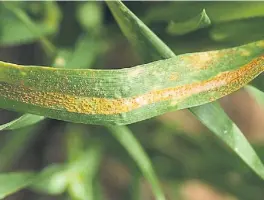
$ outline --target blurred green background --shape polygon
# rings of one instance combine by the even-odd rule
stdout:
[[[22,200],[79,199],[90,199],[91,194],[97,199],[107,200],[140,199],[149,200],[154,199],[150,188],[134,161],[126,151],[104,127],[88,125],[73,124],[55,120],[47,119],[35,125],[13,131],[3,131],[0,135],[0,172],[31,170],[39,171],[48,167],[39,183],[30,188],[12,195],[6,199]],[[58,67],[65,65],[69,68],[124,68],[143,63],[136,51],[132,48],[120,30],[105,2],[12,2],[12,6],[25,12],[35,24],[34,28],[23,22],[12,12],[0,4],[0,60],[27,65],[54,65]],[[189,111],[183,110],[158,117],[128,126],[142,145],[150,158],[168,199],[193,200],[264,200],[264,182],[251,171],[242,161],[195,119]],[[235,46],[262,39],[264,35],[264,2],[124,2],[130,9],[177,54],[225,48]],[[220,100],[225,110],[253,144],[260,158],[264,157],[264,111],[248,93],[241,90]],[[0,110],[0,125],[5,123],[20,115],[12,112]],[[44,42],[46,37],[58,50],[59,58],[53,61],[52,48]],[[51,177],[44,175],[50,171],[54,172]],[[197,23],[204,23],[198,30]]]

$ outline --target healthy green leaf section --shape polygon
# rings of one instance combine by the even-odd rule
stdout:
[[[67,69],[57,69],[48,67],[15,65],[10,63],[0,62],[0,104],[1,108],[24,112],[72,122],[92,124],[128,124],[144,120],[170,111],[182,109],[204,104],[220,98],[237,90],[252,80],[263,71],[264,62],[263,51],[264,53],[263,40],[245,45],[225,50],[185,54],[172,58],[158,61],[134,67],[117,70]]]
[[[12,130],[21,128],[32,125],[39,122],[43,120],[44,118],[45,117],[41,116],[30,114],[25,114],[5,124],[1,125],[0,126],[0,131],[3,130]]]
[[[251,146],[247,141],[244,136],[233,122],[229,118],[225,113],[218,103],[214,102],[214,103],[207,104],[194,108],[188,109],[204,124],[215,134],[222,140],[245,161],[245,163],[255,171],[260,177],[264,178],[263,173],[264,169],[263,165],[260,160]],[[160,41],[155,34],[151,32],[149,28],[134,15],[129,9],[125,7],[123,3],[119,2],[107,2],[113,14],[118,22],[120,27],[126,36],[130,41],[136,48],[141,48],[141,50],[146,52],[150,52],[150,56],[152,50],[156,53],[156,48],[160,48],[160,55],[154,54],[154,57],[149,59],[155,60],[158,59],[173,57],[175,56],[168,46]],[[247,53],[244,48],[239,49],[243,54]],[[184,69],[189,67],[186,65],[181,67]],[[263,42],[261,42],[257,45],[263,46]],[[133,26],[126,26],[126,24],[133,24]],[[148,46],[143,44],[146,40]],[[259,55],[263,58],[263,52]],[[195,69],[202,73],[199,69]],[[237,81],[240,79],[232,79]],[[157,47],[156,43],[160,44]],[[197,61],[202,59],[202,56]],[[228,52],[227,54],[229,57],[230,55]],[[228,63],[227,65],[229,68],[230,66]],[[242,79],[246,78],[244,75]],[[235,138],[235,144],[233,138]],[[229,76],[231,74],[226,74]],[[227,136],[231,136],[230,138]],[[263,70],[263,63],[262,68]]]
[[[211,21],[206,12],[204,8],[203,11],[196,16],[188,20],[183,22],[179,22],[171,21],[168,26],[167,28],[167,32],[171,35],[183,35],[206,27],[210,25],[211,23]]]
[[[130,155],[135,161],[142,172],[144,176],[149,182],[151,184],[153,193],[155,194],[156,200],[165,200],[165,197],[159,185],[158,180],[154,171],[152,167],[151,161],[149,159],[142,147],[137,140],[133,135],[133,134],[127,127],[123,126],[106,126],[113,135],[128,152]]]
[[[0,174],[0,186],[1,184],[0,191],[0,199],[4,199],[7,196],[13,193],[18,191],[23,188],[27,186],[33,181],[34,175],[33,173],[6,173],[4,174]]]

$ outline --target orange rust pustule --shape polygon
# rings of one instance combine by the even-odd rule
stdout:
[[[95,97],[82,97],[59,93],[51,92],[37,91],[22,85],[13,85],[6,83],[0,82],[0,93],[2,97],[16,101],[57,110],[66,110],[73,113],[92,114],[98,114],[109,115],[125,113],[147,105],[163,101],[171,100],[178,101],[182,100],[193,95],[205,92],[209,93],[212,92],[217,91],[217,97],[219,98],[232,92],[238,89],[251,80],[264,70],[263,61],[264,63],[264,56],[261,56],[248,64],[236,70],[221,73],[209,80],[207,80],[196,83],[159,90],[154,90],[144,94],[132,97],[116,99],[101,98]],[[208,95],[205,100],[207,102],[212,101],[212,96]]]

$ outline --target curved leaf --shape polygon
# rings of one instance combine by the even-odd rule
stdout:
[[[258,175],[264,179],[264,167],[259,158],[256,154],[254,150],[247,141],[244,136],[237,127],[229,118],[225,113],[218,103],[214,102],[214,103],[207,104],[194,108],[188,109],[204,124],[218,137],[228,145],[237,155],[243,159],[245,163],[255,171]],[[150,52],[151,56],[152,49],[156,54],[158,48],[159,48],[160,55],[154,54],[153,60],[157,59],[173,57],[175,56],[168,46],[160,41],[155,34],[151,32],[149,28],[142,23],[134,14],[120,2],[107,2],[113,14],[118,22],[120,27],[126,36],[132,44],[137,44],[135,46],[143,51]],[[233,137],[235,137],[237,143],[231,142],[234,140]],[[244,146],[247,152],[240,148]],[[264,46],[263,41],[258,45]],[[133,24],[133,26],[126,26],[126,24]],[[144,45],[145,41],[149,46]],[[228,135],[231,136],[229,141]],[[214,120],[217,118],[219,120]]]
[[[16,111],[25,112],[62,120],[80,123],[95,124],[128,124],[144,120],[170,111],[182,109],[204,104],[218,99],[237,90],[252,80],[263,71],[264,60],[263,51],[264,53],[263,40],[238,47],[216,51],[185,54],[172,58],[130,68],[118,70],[96,70],[86,69],[82,70],[68,69],[57,69],[48,67],[15,65],[10,63],[0,62],[0,107]]]
[[[25,114],[5,124],[0,125],[0,131],[3,130],[12,130],[25,127],[31,125],[32,125],[41,121],[46,117],[42,116],[41,116],[29,114]]]
[[[211,21],[206,12],[204,8],[203,11],[198,15],[186,21],[182,22],[177,22],[171,21],[167,27],[167,32],[172,35],[182,35],[195,31],[199,29],[204,28],[210,25],[211,23]]]

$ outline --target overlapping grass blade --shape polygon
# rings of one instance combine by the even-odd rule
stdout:
[[[41,121],[45,118],[44,116],[40,116],[31,114],[23,114],[23,115],[5,124],[1,125],[0,126],[0,131],[3,130],[12,130],[21,128],[32,125]]]
[[[202,106],[195,108],[188,109],[204,124],[218,137],[223,141],[239,156],[243,159],[245,163],[255,171],[260,177],[264,179],[264,167],[261,161],[253,149],[239,129],[237,127],[225,113],[219,105],[220,104],[216,103],[210,104],[206,104]],[[107,2],[115,18],[124,34],[128,38],[132,45],[136,47],[138,51],[146,53],[144,54],[139,54],[147,61],[151,61],[159,59],[172,57],[176,55],[169,49],[169,47],[165,44],[139,19],[120,1],[115,1],[113,2]],[[144,57],[147,52],[149,56]],[[215,119],[221,119],[221,121]]]

